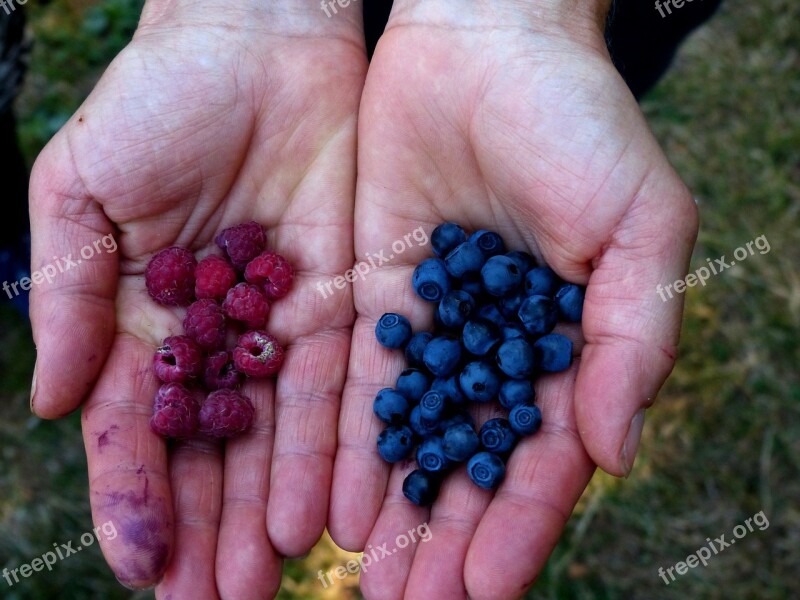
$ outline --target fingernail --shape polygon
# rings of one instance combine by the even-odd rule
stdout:
[[[645,409],[641,408],[634,416],[631,421],[620,455],[621,467],[627,478],[633,467],[641,437],[644,421]]]
[[[30,396],[30,408],[31,412],[34,412],[34,405],[36,388],[37,372],[37,367],[38,363],[35,362],[32,376]]]

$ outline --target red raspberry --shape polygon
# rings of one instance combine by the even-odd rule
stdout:
[[[222,389],[210,393],[201,407],[199,417],[199,433],[218,438],[228,438],[237,436],[247,431],[251,426],[254,415],[254,407],[249,398],[234,390]]]
[[[223,311],[213,300],[203,299],[195,302],[188,307],[183,323],[185,334],[198,344],[202,348],[206,350],[213,350],[220,347],[224,344],[226,335],[225,324],[225,316]]]
[[[157,302],[164,305],[187,305],[193,300],[195,283],[194,270],[197,263],[191,252],[184,248],[175,246],[161,251],[151,259],[145,271],[145,280],[148,291],[152,298]]]
[[[270,308],[265,292],[258,286],[246,283],[241,283],[230,289],[223,303],[223,308],[225,312],[231,319],[243,322],[250,328],[259,328],[264,326]]]
[[[291,266],[283,256],[270,252],[263,252],[246,265],[244,276],[248,282],[262,286],[268,298],[272,300],[285,296],[291,286],[294,274]]]
[[[209,390],[226,389],[234,389],[241,383],[242,375],[235,367],[230,351],[220,351],[208,356],[205,363],[204,380],[204,384]]]
[[[266,238],[263,227],[254,221],[250,221],[225,229],[216,237],[215,242],[227,255],[235,267],[240,270],[244,269],[249,261],[255,257],[264,249]]]
[[[277,373],[281,366],[284,358],[284,351],[275,337],[264,331],[250,331],[239,337],[236,346],[233,351],[234,364],[239,371],[251,377],[266,377]]]
[[[229,289],[235,285],[237,281],[236,273],[231,265],[224,259],[218,256],[210,255],[201,260],[195,268],[195,294],[198,299],[212,299],[220,301],[224,299]]]
[[[150,423],[151,429],[156,433],[165,437],[182,438],[190,437],[197,431],[199,423],[200,402],[189,390],[179,383],[168,383],[161,386],[156,396]]]
[[[187,336],[172,336],[165,339],[162,346],[154,353],[153,364],[154,372],[159,379],[166,383],[183,383],[190,379],[200,375],[203,365],[203,357],[202,352],[198,345]]]

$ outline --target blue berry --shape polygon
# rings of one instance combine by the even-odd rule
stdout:
[[[461,328],[475,309],[475,301],[470,294],[462,290],[452,290],[444,296],[438,306],[438,313],[440,322],[447,328]]]
[[[467,424],[474,429],[475,428],[475,424],[474,420],[469,413],[462,410],[452,414],[446,418],[442,419],[439,423],[439,431],[443,432],[453,426],[463,424]]]
[[[389,424],[393,424],[402,422],[408,417],[410,410],[410,406],[408,400],[402,395],[391,388],[384,388],[378,392],[374,401],[373,410],[376,416],[382,421]]]
[[[456,247],[445,257],[444,262],[448,273],[454,278],[459,279],[470,273],[478,273],[485,262],[485,257],[477,245],[469,242],[464,242]]]
[[[415,505],[420,506],[427,506],[433,503],[438,494],[440,483],[439,478],[434,474],[425,472],[420,469],[416,469],[407,475],[402,486],[404,496]]]
[[[482,280],[478,272],[472,274],[468,274],[463,277],[460,282],[460,289],[470,294],[473,298],[478,299],[484,295],[484,290]]]
[[[536,261],[532,255],[527,252],[521,251],[513,251],[506,253],[506,256],[514,261],[518,266],[524,278],[525,274],[536,266]]]
[[[504,318],[510,321],[516,321],[518,318],[518,310],[527,297],[524,292],[520,290],[498,300],[497,305],[500,312]]]
[[[440,301],[451,288],[451,282],[443,261],[437,258],[429,258],[420,263],[415,269],[412,278],[412,286],[418,296],[427,301],[436,302]]]
[[[568,283],[561,286],[556,293],[555,298],[559,311],[561,317],[566,321],[573,322],[577,322],[581,320],[585,294],[585,289],[577,285]]]
[[[502,459],[494,454],[487,452],[479,452],[469,459],[467,466],[467,473],[469,477],[475,484],[484,489],[494,489],[501,483],[505,475],[505,465]]]
[[[505,253],[506,249],[505,244],[500,235],[492,231],[482,229],[474,232],[468,239],[468,241],[476,244],[484,255],[488,258],[496,255]]]
[[[523,327],[516,323],[512,323],[514,324],[509,324],[502,329],[502,340],[505,341],[512,339],[518,338],[527,339],[527,333]]]
[[[511,451],[517,441],[517,437],[512,428],[508,420],[504,418],[494,418],[485,422],[481,428],[479,434],[482,446],[487,451],[499,454],[504,454]]]
[[[453,375],[447,378],[435,378],[430,387],[431,390],[435,390],[443,394],[451,405],[460,405],[465,403],[466,399],[459,385],[457,375]]]
[[[406,360],[411,366],[418,367],[424,365],[422,358],[424,350],[429,341],[433,338],[433,334],[426,332],[418,332],[413,334],[405,348],[405,356]]]
[[[396,380],[395,387],[398,392],[413,403],[417,403],[430,387],[430,381],[427,375],[417,368],[407,368],[402,371]]]
[[[522,279],[522,275],[516,262],[504,255],[496,255],[490,257],[481,269],[481,276],[484,288],[489,294],[499,297],[508,295],[520,287]]]
[[[562,371],[568,368],[572,361],[572,342],[564,336],[559,334],[550,334],[537,339],[533,346],[539,368],[543,371],[548,372],[557,372]]]
[[[556,305],[552,299],[546,296],[538,295],[534,295],[529,297],[521,304],[518,314],[520,321],[528,333],[536,335],[543,335],[551,332],[557,323],[558,317],[558,310]]]
[[[421,418],[427,421],[431,421],[436,422],[441,418],[444,412],[446,403],[444,394],[434,390],[428,390],[422,397],[419,404]]]
[[[499,327],[504,327],[507,323],[506,317],[504,317],[496,304],[486,304],[478,308],[476,315],[478,317],[490,321]]]
[[[521,380],[509,379],[502,383],[498,397],[500,403],[503,408],[509,410],[520,404],[532,404],[535,399],[535,391],[533,385],[530,380]]]
[[[419,468],[426,472],[437,473],[447,470],[451,466],[451,461],[445,456],[443,446],[443,441],[441,437],[437,436],[430,436],[425,438],[418,448],[416,454],[416,458]]]
[[[485,319],[476,319],[468,321],[464,326],[462,333],[462,341],[465,349],[472,354],[478,356],[485,356],[501,341],[501,332],[495,324]]]
[[[447,377],[454,373],[458,366],[461,358],[461,343],[454,337],[447,335],[432,338],[432,340],[427,345],[423,354],[423,359],[424,363],[430,372],[436,377]]]
[[[513,379],[525,379],[529,377],[533,374],[535,367],[535,356],[533,348],[524,338],[515,338],[504,342],[497,349],[496,360],[497,364],[501,371]]]
[[[542,416],[538,407],[534,405],[519,404],[511,409],[509,416],[509,422],[514,432],[519,436],[527,436],[536,433],[540,428],[542,421]]]
[[[553,296],[558,288],[560,281],[559,277],[553,270],[548,267],[539,267],[531,269],[526,275],[524,285],[527,295],[531,296],[536,295]]]
[[[409,419],[409,426],[417,436],[424,437],[436,433],[439,429],[439,423],[435,421],[429,421],[421,417],[421,410],[418,404],[411,411]]]
[[[386,313],[380,319],[376,325],[375,331],[376,337],[379,343],[386,348],[395,349],[401,348],[408,342],[411,337],[411,326],[407,318],[401,315],[394,313]]]
[[[465,423],[451,425],[443,432],[443,451],[446,457],[451,460],[457,462],[463,462],[470,458],[477,450],[480,442],[479,438],[472,425]]]
[[[484,403],[490,401],[496,397],[499,391],[501,383],[500,377],[496,369],[487,362],[483,361],[473,361],[466,365],[459,377],[460,386],[465,396],[471,401]]]
[[[380,433],[377,439],[378,450],[381,457],[386,461],[390,463],[395,463],[408,457],[412,453],[414,435],[412,431],[408,426],[402,425],[391,425]]]
[[[466,233],[458,224],[449,222],[440,225],[435,228],[430,236],[432,248],[435,255],[439,257],[444,257],[454,248],[461,243],[465,242],[467,239]]]

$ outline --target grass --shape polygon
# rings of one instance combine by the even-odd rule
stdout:
[[[648,417],[636,469],[625,482],[598,473],[585,493],[557,549],[529,597],[539,599],[685,599],[775,599],[800,597],[796,567],[800,562],[800,386],[797,334],[800,329],[800,231],[797,218],[800,200],[800,7],[788,0],[729,0],[711,24],[690,37],[669,74],[643,102],[643,109],[669,157],[694,192],[701,208],[702,228],[691,266],[694,270],[764,234],[771,245],[768,254],[755,254],[701,286],[689,289],[678,366]],[[8,411],[0,426],[3,467],[0,477],[0,566],[14,567],[47,551],[55,543],[76,539],[90,527],[85,466],[77,415],[56,423],[32,419],[28,410],[28,386],[34,355],[28,326],[9,310],[0,310],[0,395]],[[30,160],[84,98],[104,65],[124,44],[136,24],[139,0],[59,0],[43,6],[28,4],[37,40],[31,75],[18,105],[23,146]],[[117,584],[94,546],[2,593],[3,598],[151,598],[151,592],[132,594]],[[324,591],[315,573],[345,564],[352,555],[339,550],[325,537],[304,560],[287,561],[280,598],[359,598],[355,575]],[[724,533],[730,540],[733,528],[763,510],[770,527],[752,533],[667,586],[658,576],[658,567],[666,569]]]

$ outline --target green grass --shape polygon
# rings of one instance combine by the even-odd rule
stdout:
[[[702,226],[692,270],[764,234],[770,242],[770,253],[753,256],[689,292],[678,366],[648,418],[636,467],[628,481],[597,474],[530,598],[624,599],[776,599],[800,597],[796,566],[800,564],[800,388],[798,338],[800,327],[800,228],[800,26],[800,6],[788,0],[729,0],[712,23],[689,38],[670,73],[643,102],[643,109],[673,164],[695,193],[701,208]],[[54,543],[75,540],[90,527],[85,466],[77,415],[59,422],[43,422],[29,416],[28,385],[34,355],[29,330],[11,311],[0,311],[0,398],[9,409],[0,426],[2,469],[0,473],[0,566],[17,566],[48,550]],[[19,103],[22,144],[30,160],[87,94],[102,68],[124,44],[136,22],[139,0],[88,2],[60,0],[43,7],[29,4],[38,43],[26,89]],[[131,594],[116,583],[95,546],[7,591],[1,579],[2,598],[150,598],[152,593]],[[355,575],[324,592],[315,574],[345,563],[349,557],[325,538],[305,560],[287,561],[281,598],[358,598]],[[762,509],[771,523],[764,531],[757,530],[668,586],[658,577],[658,567],[668,568],[705,544],[706,537],[717,538]]]

